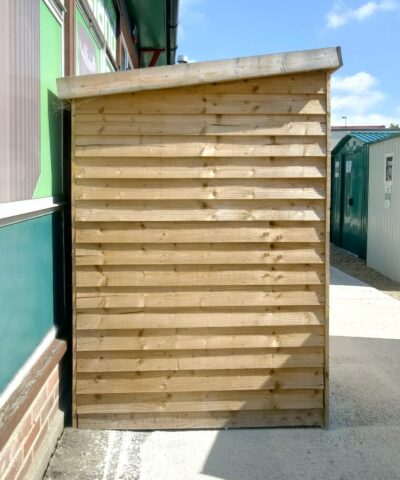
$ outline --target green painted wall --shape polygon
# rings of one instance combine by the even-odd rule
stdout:
[[[0,393],[32,353],[53,325],[64,325],[63,316],[64,308],[63,262],[61,252],[63,247],[62,214],[58,212],[0,228],[0,307]]]
[[[62,27],[42,0],[40,6],[40,113],[41,133],[40,138],[41,172],[33,197],[36,198],[61,195],[62,191],[62,107],[62,102],[57,98],[56,79],[62,76]]]

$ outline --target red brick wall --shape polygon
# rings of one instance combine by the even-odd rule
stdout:
[[[27,474],[34,464],[40,454],[39,450],[42,445],[48,431],[51,427],[56,415],[59,410],[59,365],[56,365],[41,388],[25,414],[16,427],[0,453],[0,480],[20,480],[31,477]]]

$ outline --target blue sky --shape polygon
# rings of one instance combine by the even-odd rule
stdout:
[[[342,49],[344,65],[334,76],[332,83],[332,124],[343,124],[342,116],[348,116],[348,124],[379,124],[400,123],[400,0],[199,0],[180,0],[180,22],[178,42],[178,54],[184,54],[194,61],[200,61],[340,45]]]

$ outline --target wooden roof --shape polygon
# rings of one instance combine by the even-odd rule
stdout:
[[[62,99],[68,99],[126,93],[194,85],[209,83],[214,83],[251,78],[273,76],[323,70],[335,70],[342,65],[342,61],[340,47],[300,51],[247,57],[224,60],[193,63],[138,69],[128,71],[70,77],[61,78],[57,80],[58,96]]]

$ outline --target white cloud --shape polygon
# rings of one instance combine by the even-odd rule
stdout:
[[[333,8],[326,16],[326,24],[328,28],[332,28],[334,29],[342,26],[353,20],[361,22],[378,12],[385,12],[392,11],[399,8],[399,2],[396,0],[391,0],[369,1],[354,9],[345,8],[342,1],[338,0],[334,4]]]
[[[359,72],[353,75],[345,77],[335,76],[332,77],[332,88],[336,90],[345,91],[362,91],[362,92],[370,90],[377,85],[377,79],[370,74],[366,72]]]
[[[186,35],[186,32],[193,28],[203,25],[205,20],[205,16],[203,12],[198,8],[204,0],[180,0],[179,7],[179,25],[178,30],[180,39],[184,39]]]
[[[374,76],[367,72],[359,72],[355,74],[347,76],[332,76],[332,119],[331,121],[332,125],[342,125],[344,121],[342,117],[347,117],[347,125],[388,125],[391,123],[400,123],[400,109],[397,110],[395,115],[389,115],[378,112],[381,104],[386,97],[384,93],[378,88],[378,81]]]

